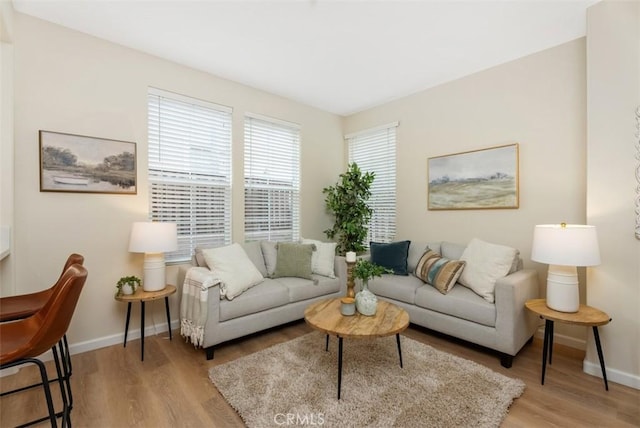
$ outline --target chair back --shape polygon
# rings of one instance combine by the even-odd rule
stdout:
[[[28,345],[29,349],[25,358],[38,356],[52,348],[66,333],[72,317],[81,292],[87,277],[87,270],[79,264],[74,264],[65,271],[56,284],[52,287],[53,291],[51,296],[43,308],[30,317],[24,320],[25,323],[37,323],[37,332],[31,339]]]
[[[84,261],[84,256],[80,255],[81,254],[72,253],[68,258],[64,265],[63,269],[60,276],[61,276],[65,273],[68,268],[75,264],[82,265],[83,265]]]

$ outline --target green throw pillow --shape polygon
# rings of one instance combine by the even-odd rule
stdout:
[[[405,241],[401,241],[389,243],[384,243],[370,242],[371,262],[389,269],[392,269],[395,275],[408,275],[407,261],[410,242],[411,241],[407,240]]]
[[[314,244],[304,244],[279,242],[277,245],[277,260],[275,269],[272,278],[287,277],[298,277],[308,279],[312,279],[312,254],[315,248]]]

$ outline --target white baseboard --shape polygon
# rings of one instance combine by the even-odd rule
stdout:
[[[560,344],[576,349],[584,351],[586,350],[586,341],[568,336],[560,334],[554,333],[553,340],[554,344]],[[544,326],[540,326],[535,335],[538,339],[544,340]]]
[[[69,350],[71,355],[78,354],[106,347],[124,343],[124,332],[122,333],[103,337],[73,344],[69,344]],[[167,331],[167,323],[155,324],[145,327],[145,337],[149,337]],[[27,365],[0,370],[0,378],[18,373],[20,369]],[[140,329],[134,330],[129,330],[127,337],[127,342],[141,338]],[[53,359],[52,351],[48,351],[37,358],[43,361],[49,361]],[[179,320],[173,320],[171,323],[172,331],[175,331],[179,326]]]
[[[627,386],[636,389],[640,389],[640,376],[635,375],[606,367],[606,359],[605,362],[605,366],[608,382],[613,382]],[[599,363],[594,363],[584,360],[583,363],[583,371],[588,374],[601,378],[602,378],[602,372]],[[609,385],[610,389],[611,385]]]

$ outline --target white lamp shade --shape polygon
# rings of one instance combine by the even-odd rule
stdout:
[[[553,265],[570,266],[594,266],[601,263],[596,228],[595,226],[583,225],[555,224],[557,225],[539,225],[535,226],[532,249],[531,260]]]
[[[129,245],[129,252],[148,253],[159,253],[177,250],[177,227],[175,223],[153,222],[135,222],[132,227]]]

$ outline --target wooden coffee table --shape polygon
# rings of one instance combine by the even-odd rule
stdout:
[[[327,334],[325,349],[327,351],[329,335],[335,335],[338,339],[338,399],[341,398],[342,364],[343,338],[372,338],[396,335],[396,339],[401,369],[403,365],[400,338],[400,333],[409,326],[409,315],[405,310],[389,302],[378,300],[377,310],[375,316],[365,316],[357,313],[351,316],[342,315],[340,309],[341,303],[339,298],[323,300],[310,305],[305,311],[305,321],[312,327]]]

